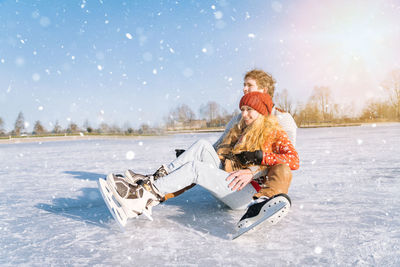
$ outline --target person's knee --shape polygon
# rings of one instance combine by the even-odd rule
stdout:
[[[200,145],[203,145],[208,142],[204,139],[200,139],[195,142]]]
[[[200,139],[195,143],[199,146],[204,147],[208,147],[212,146],[207,140],[203,139]]]
[[[277,176],[280,178],[287,180],[291,180],[292,178],[292,172],[289,166],[285,164],[279,164],[270,168],[268,175],[269,177],[272,176]]]
[[[280,164],[271,167],[268,173],[268,177],[265,183],[263,188],[254,196],[258,197],[263,196],[271,197],[278,194],[283,193],[287,194],[291,183],[292,177],[292,172],[289,166],[285,164]]]

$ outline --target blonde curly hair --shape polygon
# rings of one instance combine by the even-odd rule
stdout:
[[[270,142],[274,143],[276,140],[276,132],[282,129],[274,115],[264,116],[260,115],[252,124],[247,126],[244,122],[243,117],[240,121],[228,134],[227,139],[230,134],[235,135],[240,134],[237,139],[239,141],[233,146],[232,152],[235,154],[245,151],[250,151],[263,150],[266,142]]]

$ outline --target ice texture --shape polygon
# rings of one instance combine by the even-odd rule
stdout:
[[[0,265],[49,266],[81,265],[128,266],[176,265],[183,266],[350,266],[400,266],[400,193],[400,124],[378,125],[370,126],[339,128],[298,129],[297,148],[301,160],[300,169],[293,172],[293,179],[289,194],[293,204],[290,214],[273,227],[262,225],[237,239],[231,240],[235,224],[243,212],[230,210],[201,187],[196,186],[191,190],[154,208],[152,222],[142,218],[132,220],[127,224],[125,232],[121,232],[109,212],[98,191],[96,181],[110,172],[118,172],[131,168],[142,173],[151,173],[164,163],[171,161],[175,157],[174,148],[185,148],[200,138],[214,142],[220,133],[184,134],[159,137],[143,137],[136,139],[98,139],[75,141],[38,142],[13,144],[0,144]],[[126,153],[134,153],[134,158],[129,157]]]

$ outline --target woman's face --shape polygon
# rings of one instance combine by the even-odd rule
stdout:
[[[246,125],[249,125],[255,121],[260,115],[257,111],[252,108],[248,106],[242,106],[241,108],[242,114],[242,118],[243,118]]]

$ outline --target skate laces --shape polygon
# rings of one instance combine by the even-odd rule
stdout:
[[[168,173],[166,169],[166,167],[167,166],[163,165],[152,175],[154,179],[155,180],[156,180],[160,178],[168,175]]]
[[[116,190],[121,197],[127,199],[131,199],[141,197],[143,194],[142,189],[143,191],[143,188],[133,185],[124,180],[123,178],[115,177],[114,180],[115,180]]]

